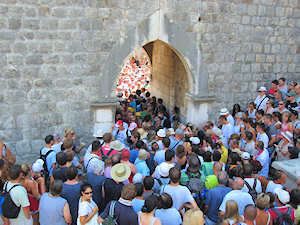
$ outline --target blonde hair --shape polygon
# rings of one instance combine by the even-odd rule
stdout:
[[[258,195],[256,201],[256,205],[258,209],[263,210],[266,208],[268,208],[270,204],[270,196],[264,193],[262,193]]]
[[[203,225],[204,223],[204,219],[203,212],[199,209],[189,209],[184,215],[183,221],[183,225]]]
[[[226,203],[226,207],[225,211],[224,220],[229,219],[234,219],[234,222],[239,222],[240,218],[239,214],[238,205],[236,202],[237,201],[232,200],[228,200]]]
[[[31,169],[29,165],[27,164],[22,164],[21,167],[21,169],[24,174],[24,176],[28,176],[30,173]]]
[[[71,133],[75,133],[74,129],[70,128],[65,128],[64,133],[64,137],[66,137]]]

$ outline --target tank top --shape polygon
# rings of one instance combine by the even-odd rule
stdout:
[[[152,217],[150,223],[147,225],[154,225],[154,222],[155,224],[156,218],[154,217]],[[140,217],[141,217],[141,212],[139,212],[138,215],[138,221],[139,225],[142,225]]]

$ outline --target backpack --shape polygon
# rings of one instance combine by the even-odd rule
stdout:
[[[108,217],[106,217],[102,223],[102,225],[118,225],[115,218],[114,217],[114,212],[116,201],[112,201],[109,209],[109,213]]]
[[[255,178],[254,181],[253,187],[251,187],[249,183],[245,180],[244,181],[244,182],[248,189],[248,192],[251,196],[254,202],[255,202],[255,201],[257,197],[256,184],[257,186],[257,178]]]
[[[273,208],[273,211],[276,213],[277,217],[274,221],[273,224],[276,225],[294,225],[294,223],[290,216],[292,211],[291,207],[288,207],[288,209],[286,213],[281,213],[277,208]]]
[[[194,195],[198,195],[202,192],[203,186],[203,184],[199,176],[192,176],[188,174],[189,180],[186,185],[192,194],[194,197]]]
[[[102,148],[100,148],[101,156],[103,162],[105,162],[109,157],[109,156],[113,150],[114,149],[110,149],[107,153],[106,156],[104,153]]]
[[[2,212],[4,217],[11,219],[17,218],[19,214],[21,207],[22,206],[17,206],[13,201],[10,194],[10,191],[14,188],[21,185],[17,184],[13,185],[7,192],[7,182],[3,191],[4,200],[2,206]]]
[[[50,182],[49,178],[50,178],[48,169],[47,164],[47,157],[53,152],[55,151],[50,149],[44,156],[41,152],[43,148],[41,148],[40,151],[40,159],[42,159],[44,163],[43,166],[43,175],[45,179],[46,188],[48,189],[49,187],[49,180]]]

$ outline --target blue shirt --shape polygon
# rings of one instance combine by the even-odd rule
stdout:
[[[145,200],[134,198],[132,201],[132,206],[134,210],[136,213],[140,212],[144,204]]]
[[[101,212],[103,211],[105,207],[104,202],[102,195],[102,187],[104,182],[106,178],[103,176],[88,172],[87,175],[87,182],[92,185],[93,193],[93,197],[92,195],[93,200],[97,205],[99,209],[100,213]]]
[[[154,160],[157,164],[158,165],[162,163],[163,162],[165,162],[165,150],[160,150],[155,153]]]
[[[76,225],[76,223],[78,215],[78,208],[80,196],[80,188],[81,184],[79,183],[71,185],[69,184],[65,184],[64,182],[62,191],[61,196],[62,197],[67,200],[68,203],[70,208],[70,212],[72,217],[72,225]]]
[[[130,149],[130,157],[129,161],[132,163],[134,163],[138,156],[139,152],[140,151],[136,149],[132,149],[131,151]]]
[[[56,152],[54,151],[52,152],[47,156],[46,161],[47,168],[50,176],[52,175],[53,169],[52,165],[56,163]],[[46,155],[48,151],[53,150],[46,147],[43,147],[41,150],[41,154],[44,155]]]
[[[231,188],[224,186],[218,186],[208,191],[206,197],[205,203],[208,207],[208,209],[206,214],[208,218],[214,222],[218,222],[219,217],[218,216],[219,208],[222,202],[225,195],[232,190]]]
[[[138,157],[135,161],[134,165],[136,166],[137,173],[139,173],[143,175],[144,176],[148,176],[150,175],[150,171],[147,165],[145,160],[140,160]]]
[[[171,208],[167,209],[159,209],[155,211],[155,217],[159,218],[161,222],[162,225],[178,225],[182,224],[182,220],[179,211],[174,208]]]
[[[170,136],[169,138],[170,140],[170,144],[169,149],[173,151],[176,151],[176,149],[179,145],[183,145],[183,141],[181,140],[177,140],[174,136]]]

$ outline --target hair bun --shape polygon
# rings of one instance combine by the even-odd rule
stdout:
[[[144,205],[141,210],[141,211],[145,213],[149,211],[148,210],[146,206]]]

